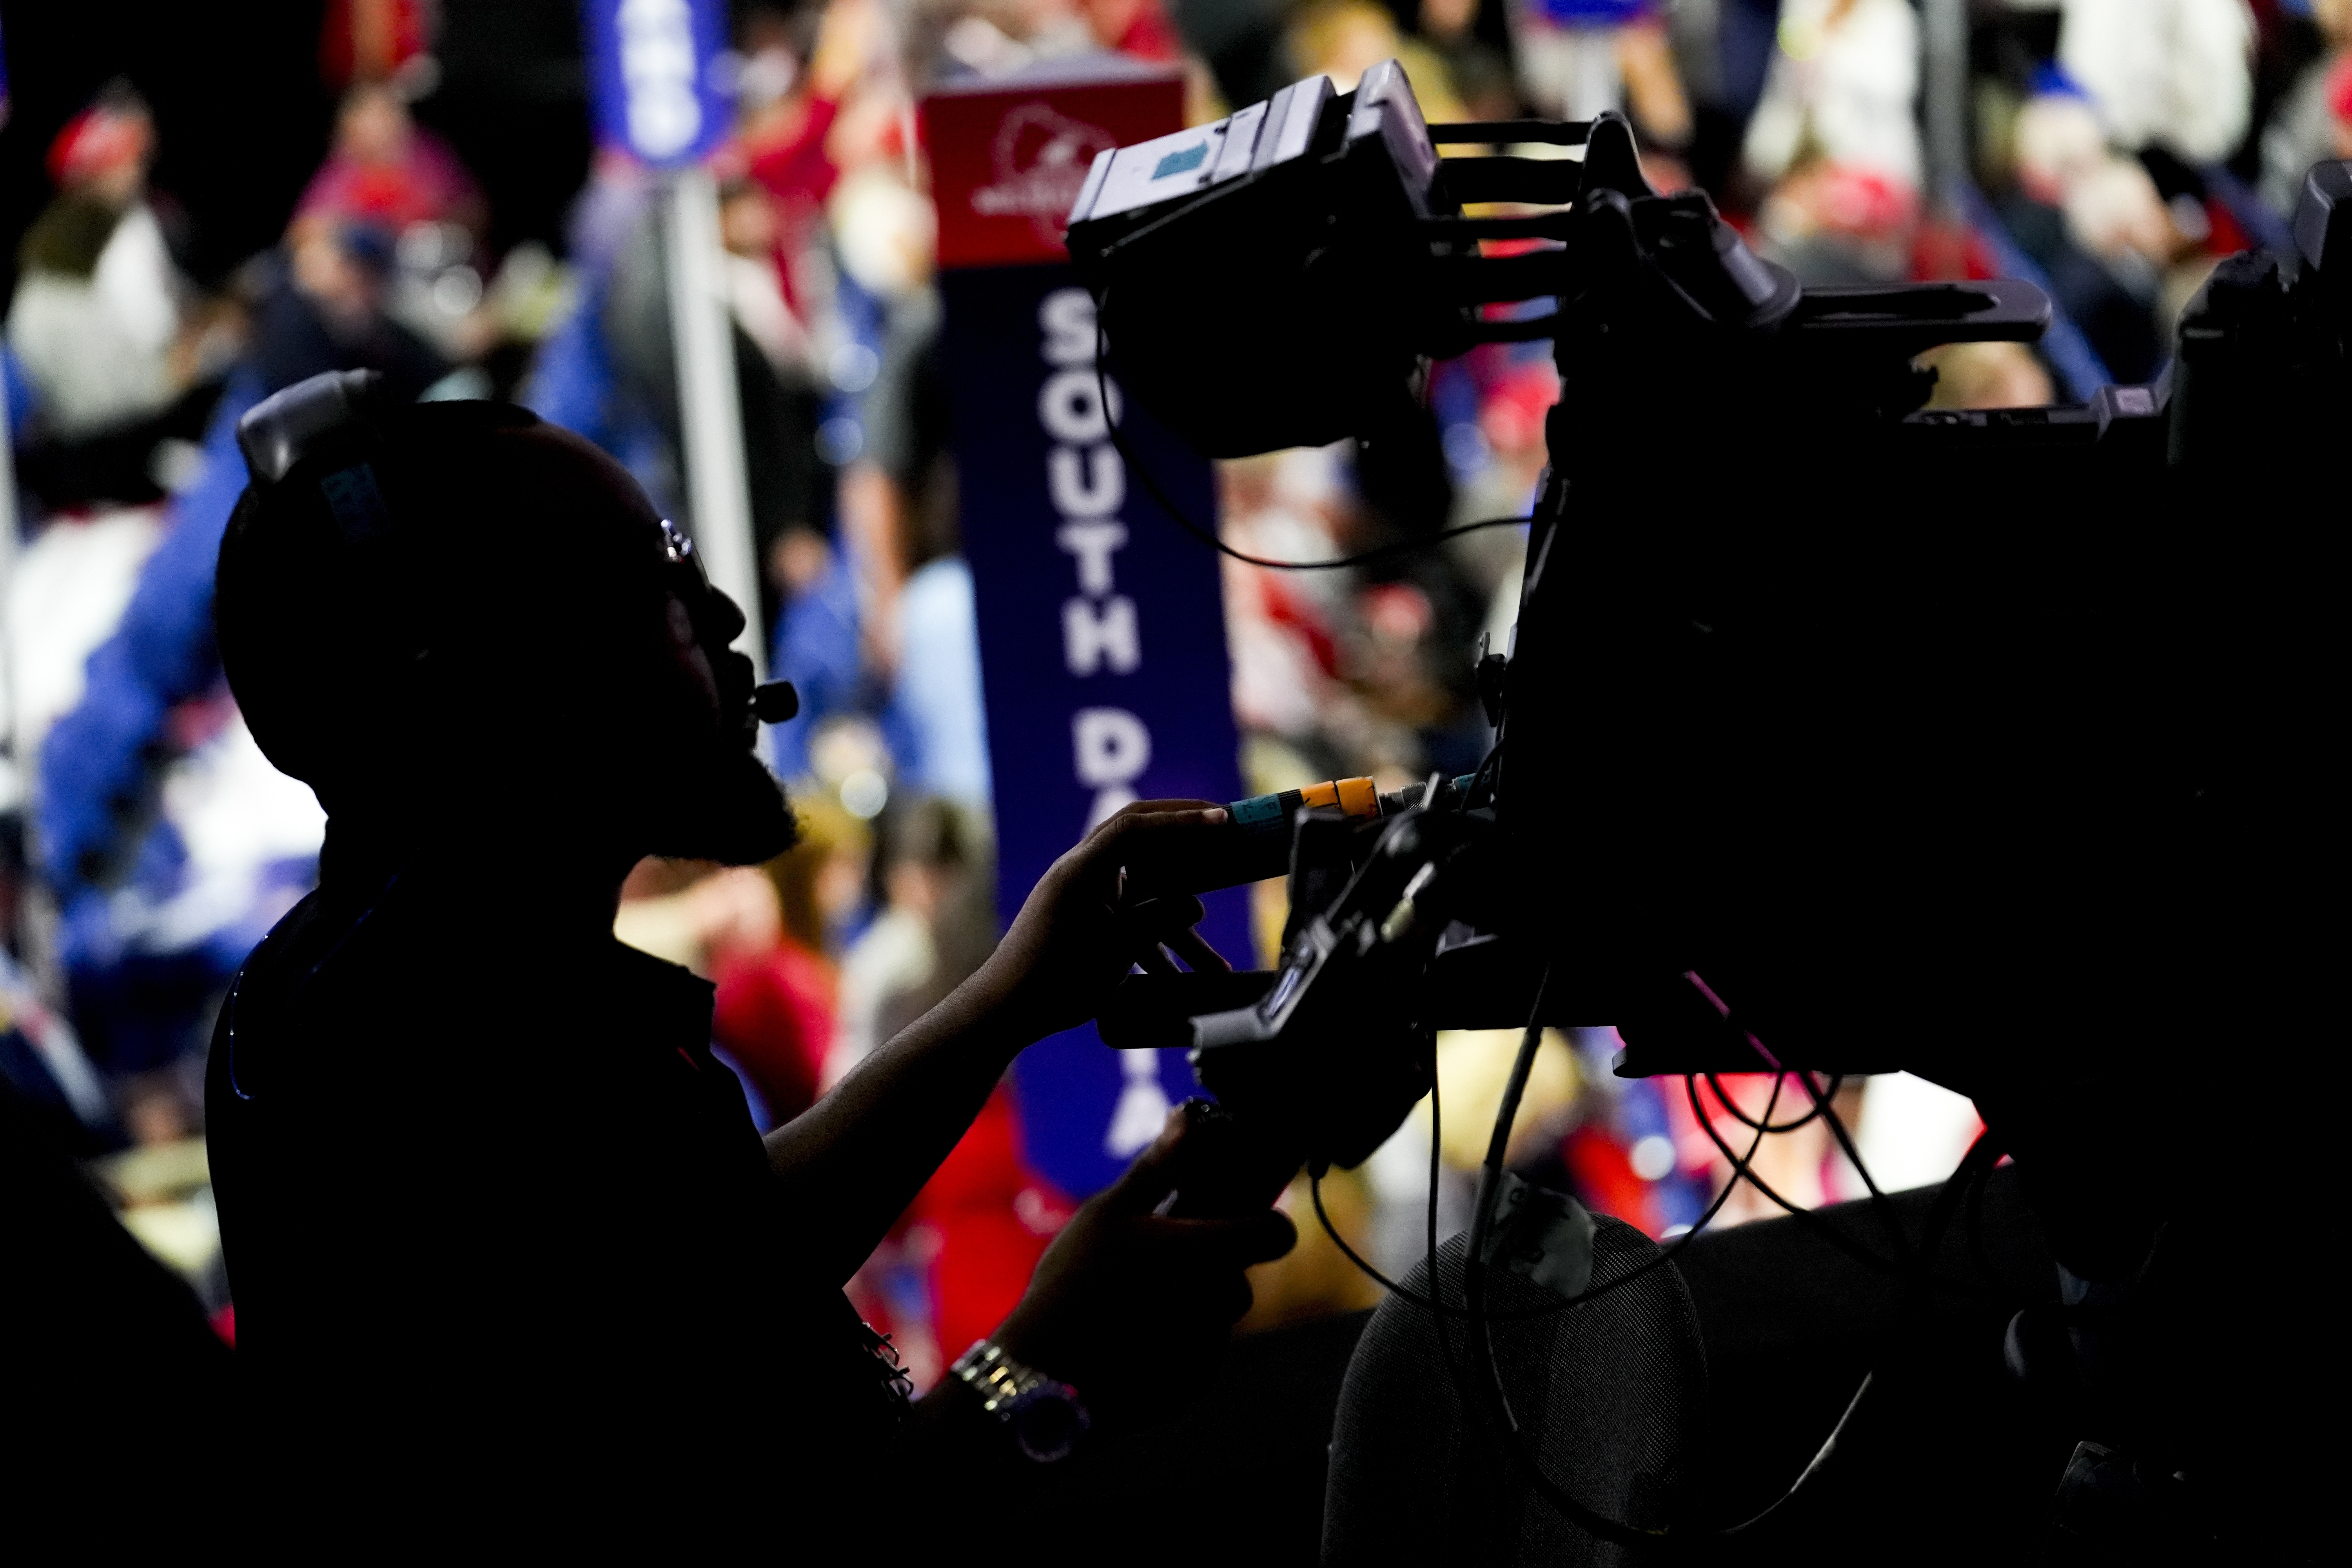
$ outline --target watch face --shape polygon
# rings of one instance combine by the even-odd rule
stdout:
[[[1067,1457],[1089,1425],[1088,1415],[1074,1392],[1066,1385],[1046,1382],[1021,1395],[1007,1412],[1008,1424],[1022,1451],[1034,1461],[1050,1463]]]

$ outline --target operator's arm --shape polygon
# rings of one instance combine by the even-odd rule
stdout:
[[[947,999],[867,1057],[811,1110],[766,1136],[771,1165],[793,1192],[801,1240],[820,1279],[846,1280],[960,1140],[1015,1056],[1028,1044],[1091,1017],[1132,964],[1173,969],[1160,945],[1165,942],[1194,967],[1227,967],[1192,928],[1203,911],[1191,895],[1138,900],[1123,893],[1129,867],[1176,865],[1208,853],[1222,837],[1224,809],[1197,801],[1139,802],[1108,819],[1048,869],[992,957]]]

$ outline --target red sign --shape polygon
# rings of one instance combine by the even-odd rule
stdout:
[[[929,155],[940,221],[939,262],[943,268],[1067,260],[1063,237],[1069,214],[1097,153],[1183,129],[1181,73],[1104,55],[1016,81],[1000,80],[933,92],[921,104],[921,131]]]

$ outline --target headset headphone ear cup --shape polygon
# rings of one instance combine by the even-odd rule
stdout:
[[[273,486],[282,481],[299,464],[348,434],[363,432],[368,417],[383,402],[383,375],[373,370],[322,373],[282,389],[259,402],[240,418],[236,435],[255,487]]]

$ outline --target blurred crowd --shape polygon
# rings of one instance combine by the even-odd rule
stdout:
[[[756,870],[648,861],[628,886],[618,933],[717,982],[719,1044],[773,1125],[972,971],[996,935],[987,748],[938,345],[932,211],[914,108],[928,89],[1110,50],[1182,73],[1198,120],[1318,71],[1345,89],[1373,62],[1398,57],[1432,121],[1627,111],[1660,188],[1702,187],[1759,247],[1811,282],[2028,275],[2049,289],[2061,321],[2045,345],[1976,344],[1932,354],[1945,405],[2032,405],[2162,374],[2175,320],[2218,258],[2277,238],[2308,163],[2352,153],[2352,0],[740,0],[727,63],[738,122],[715,161],[769,667],[801,690],[803,719],[772,733],[804,825],[801,847]],[[205,1188],[200,1058],[222,991],[252,944],[315,878],[322,817],[310,794],[268,766],[226,695],[210,634],[211,563],[243,478],[233,426],[259,397],[321,370],[370,367],[415,397],[510,397],[604,445],[690,529],[657,181],[619,147],[597,148],[559,232],[536,237],[496,212],[485,184],[495,139],[436,109],[444,9],[425,0],[340,0],[323,8],[317,69],[338,102],[331,142],[273,246],[226,271],[185,259],[192,211],[150,181],[164,124],[129,79],[109,85],[63,125],[13,122],[0,135],[46,138],[47,205],[20,216],[4,384],[14,496],[1,639],[0,1073],[103,1173],[133,1230],[234,1327]],[[1367,773],[1383,789],[1475,768],[1491,742],[1470,650],[1508,643],[1525,531],[1497,527],[1350,571],[1290,574],[1225,562],[1232,689],[1252,792]],[[1224,536],[1247,553],[1325,560],[1467,521],[1525,516],[1540,483],[1557,377],[1544,344],[1491,345],[1431,371],[1422,452],[1370,464],[1344,444],[1222,464]],[[1008,1308],[1073,1201],[1023,1165],[1010,1099],[1002,1094],[854,1288],[921,1384]],[[1765,1109],[1769,1079],[1684,1089],[1612,1077],[1611,1032],[1591,1028],[1546,1047],[1512,1159],[1660,1236],[1694,1222],[1727,1170],[1715,1142]],[[1472,1033],[1441,1037],[1442,1128],[1427,1105],[1370,1163],[1324,1184],[1332,1221],[1391,1271],[1417,1257],[1434,1142],[1440,1212],[1458,1226],[1514,1040]],[[1901,1077],[1839,1088],[1883,1186],[1916,1184],[1946,1173],[1977,1126],[1964,1101]],[[1298,1253],[1262,1271],[1255,1326],[1370,1304],[1379,1293],[1309,1229]],[[1800,1202],[1850,1196],[1858,1181],[1819,1121],[1768,1142],[1759,1169]],[[1957,163],[1924,133],[1937,81],[1958,91]],[[1281,930],[1281,885],[1256,889],[1262,945]],[[567,711],[581,766],[595,766],[593,718]],[[1756,1212],[1743,1192],[1715,1224]]]

